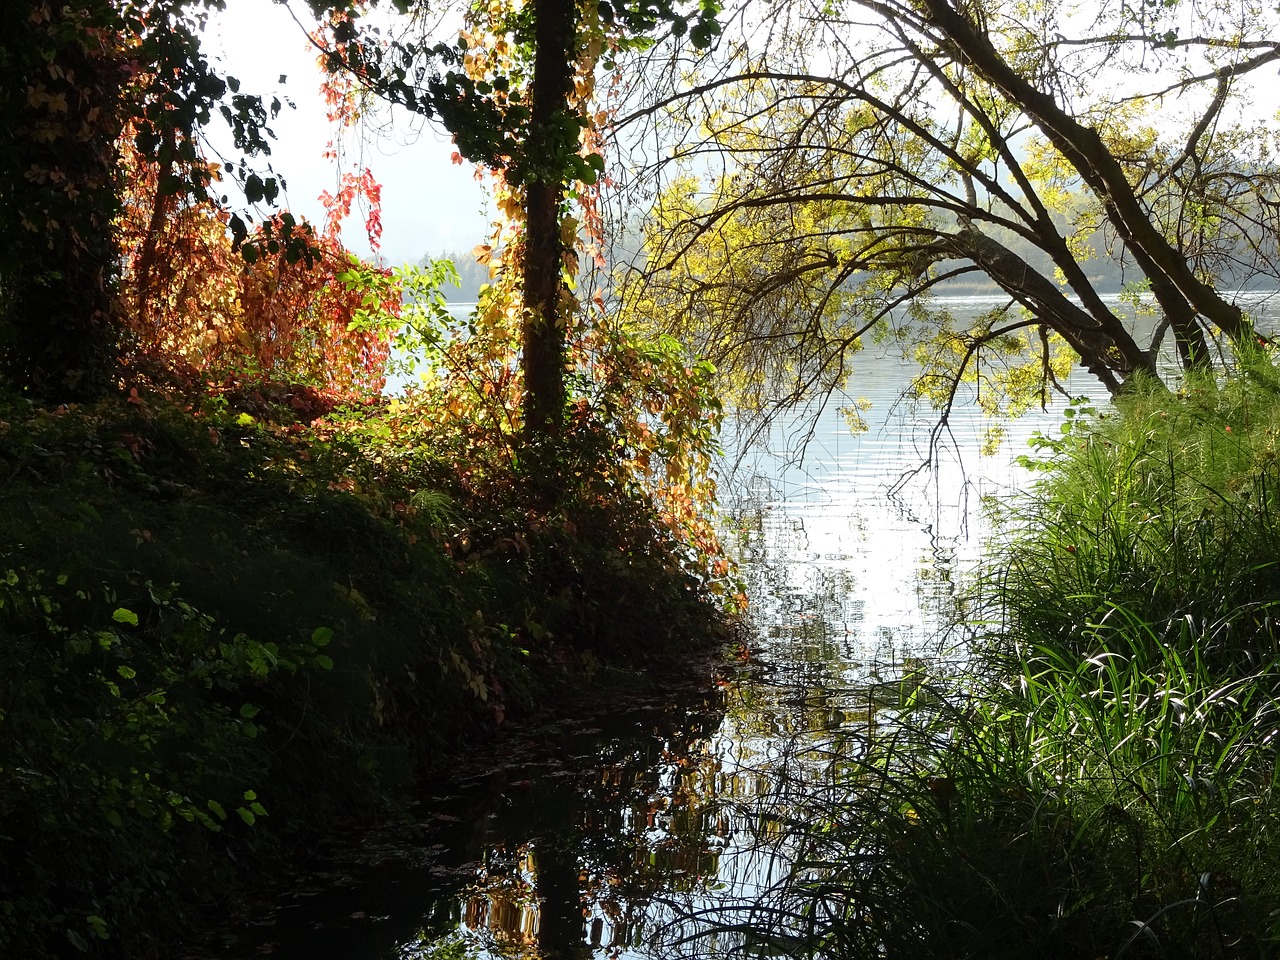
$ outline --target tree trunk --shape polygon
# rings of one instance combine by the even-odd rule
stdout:
[[[565,195],[564,151],[576,148],[578,125],[569,104],[572,87],[576,33],[576,6],[574,0],[534,0],[535,56],[531,95],[531,128],[525,150],[526,232],[523,268],[525,311],[523,324],[524,434],[531,447],[553,447],[562,434],[566,401],[565,372],[566,317],[561,315],[563,252],[559,212]]]
[[[1129,375],[1140,370],[1154,375],[1156,371],[1152,357],[1136,343],[1118,320],[1104,324],[1068,299],[1057,286],[1008,249],[971,225],[965,225],[946,242],[952,253],[958,257],[971,260],[1007,292],[1026,306],[1037,319],[1064,338],[1081,359],[1084,366],[1113,394],[1118,393]]]
[[[50,5],[27,8],[28,15],[6,23],[7,38],[0,44],[0,115],[10,147],[0,159],[0,272],[0,364],[8,384],[48,403],[92,399],[110,390],[118,354],[120,326],[114,294],[118,262],[112,222],[119,204],[115,143],[121,127],[119,104],[122,67],[96,26],[94,9]]]

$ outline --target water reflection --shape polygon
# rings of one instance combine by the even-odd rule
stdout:
[[[648,908],[657,893],[693,889],[715,874],[728,819],[715,808],[720,761],[709,750],[710,736],[722,720],[719,695],[694,705],[686,701],[656,717],[645,707],[636,707],[638,729],[608,735],[591,727],[568,737],[582,749],[534,768],[521,765],[514,786],[524,793],[490,809],[480,829],[481,867],[460,894],[459,931],[474,956],[581,958],[600,950],[617,954],[642,941]],[[432,937],[405,946],[402,957],[432,956]]]
[[[816,789],[841,790],[869,741],[891,730],[895,712],[944,658],[935,629],[953,602],[957,571],[974,544],[944,518],[918,522],[941,502],[957,503],[957,492],[925,487],[931,499],[887,496],[881,453],[891,426],[855,439],[835,419],[816,434],[805,466],[758,460],[758,472],[726,513],[725,536],[740,559],[760,638],[739,679],[711,690],[660,691],[656,697],[621,702],[587,726],[549,725],[531,732],[465,778],[456,797],[431,798],[418,835],[369,851],[367,865],[344,868],[354,882],[298,899],[273,922],[228,944],[222,955],[375,960],[469,958],[520,960],[646,960],[758,947],[785,952],[785,944],[748,944],[750,912],[773,907],[771,892],[791,868],[790,835]]]
[[[619,698],[608,713],[588,721],[550,723],[530,729],[463,776],[456,796],[425,798],[426,813],[411,836],[392,828],[384,844],[372,837],[362,855],[347,849],[334,860],[345,865],[310,877],[283,898],[276,914],[212,947],[209,955],[326,958],[426,958],[493,957],[562,960],[633,953],[649,940],[655,900],[701,888],[718,873],[731,822],[720,801],[726,781],[721,758],[711,746],[724,717],[725,686],[685,685],[642,696]]]

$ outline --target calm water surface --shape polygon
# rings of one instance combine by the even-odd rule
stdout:
[[[740,560],[759,640],[738,676],[712,690],[668,689],[614,704],[593,722],[542,726],[460,776],[451,795],[422,798],[419,827],[408,837],[401,827],[365,840],[355,859],[307,878],[260,925],[213,946],[220,955],[387,960],[475,958],[657,958],[722,955],[745,944],[736,925],[788,869],[787,822],[797,794],[824,782],[833,741],[853,750],[858,738],[832,738],[833,731],[870,731],[891,720],[902,675],[920,670],[943,673],[963,654],[944,629],[958,585],[977,562],[990,531],[981,508],[986,497],[1008,497],[1027,476],[1013,463],[1032,431],[1057,431],[1061,407],[1013,423],[997,456],[979,456],[985,424],[971,402],[958,405],[942,444],[929,456],[933,412],[896,403],[912,372],[901,361],[869,353],[856,358],[849,396],[871,399],[867,433],[851,434],[837,405],[778,425],[743,457],[726,483],[724,539]],[[993,303],[982,298],[956,298],[956,313]],[[1088,378],[1071,382],[1072,391],[1093,390]],[[709,921],[721,928],[715,936],[699,936]],[[888,491],[929,459],[933,465]]]

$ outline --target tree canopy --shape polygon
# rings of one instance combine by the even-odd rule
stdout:
[[[199,39],[215,0],[147,0],[135,3],[89,0],[63,5],[37,0],[12,6],[0,46],[0,351],[0,373],[9,384],[49,402],[83,399],[104,394],[112,385],[127,323],[116,293],[127,255],[120,235],[138,169],[128,155],[146,158],[156,213],[152,234],[177,203],[211,204],[221,177],[238,177],[250,203],[275,200],[281,184],[273,173],[253,170],[245,158],[270,153],[270,121],[283,105],[242,90],[238,81],[215,70],[202,50]],[[202,131],[214,121],[226,123],[239,157],[225,164],[209,164],[202,150]],[[278,220],[275,242],[285,242],[296,260],[308,238],[293,233],[293,220]],[[222,228],[243,242],[249,231],[242,216],[228,213]]]
[[[579,228],[595,220],[595,193],[604,164],[598,149],[598,124],[594,94],[597,66],[603,54],[611,57],[634,36],[670,23],[672,32],[704,47],[718,31],[716,0],[617,0],[602,3],[554,0],[469,5],[462,12],[463,29],[448,40],[431,6],[397,0],[391,5],[407,18],[389,36],[367,20],[373,4],[343,0],[315,0],[311,8],[327,20],[321,42],[327,69],[388,101],[442,124],[453,137],[460,157],[490,171],[504,221],[485,256],[504,295],[487,298],[481,309],[494,327],[518,315],[522,393],[522,435],[536,446],[554,445],[565,427],[569,334],[579,305],[572,292],[578,268]],[[576,201],[581,221],[570,209]]]
[[[1275,286],[1280,279],[1280,169],[1275,160],[1277,124],[1259,95],[1280,60],[1276,10],[1242,2],[1070,5],[1051,0],[1029,4],[990,0],[792,0],[783,4],[745,3],[727,14],[723,41],[701,56],[675,45],[646,53],[619,139],[642,157],[626,199],[654,198],[621,293],[629,314],[692,342],[719,365],[733,391],[749,405],[843,385],[850,357],[869,335],[899,337],[925,366],[916,389],[946,404],[960,378],[977,378],[1016,411],[1059,380],[1075,358],[1114,394],[1136,373],[1158,374],[1160,346],[1170,332],[1183,368],[1214,363],[1219,335],[1242,342],[1255,334],[1228,291],[1244,284]],[[954,279],[981,273],[1007,295],[1007,301],[964,329],[935,297]],[[1098,261],[1118,263],[1128,297],[1155,313],[1147,325],[1129,323],[1100,291]]]

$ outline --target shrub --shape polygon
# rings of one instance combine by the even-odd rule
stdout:
[[[185,863],[197,850],[214,847],[224,855],[199,857],[204,864],[230,869],[225,852],[250,848],[257,842],[250,827],[267,812],[258,798],[267,769],[259,736],[264,689],[279,675],[332,664],[322,649],[332,634],[318,629],[308,642],[281,645],[227,632],[168,588],[147,582],[113,588],[26,568],[8,568],[0,577],[0,817],[5,829],[0,841],[0,947],[34,957],[71,946],[82,950],[160,902],[196,904],[219,885],[216,877],[192,876]]]

